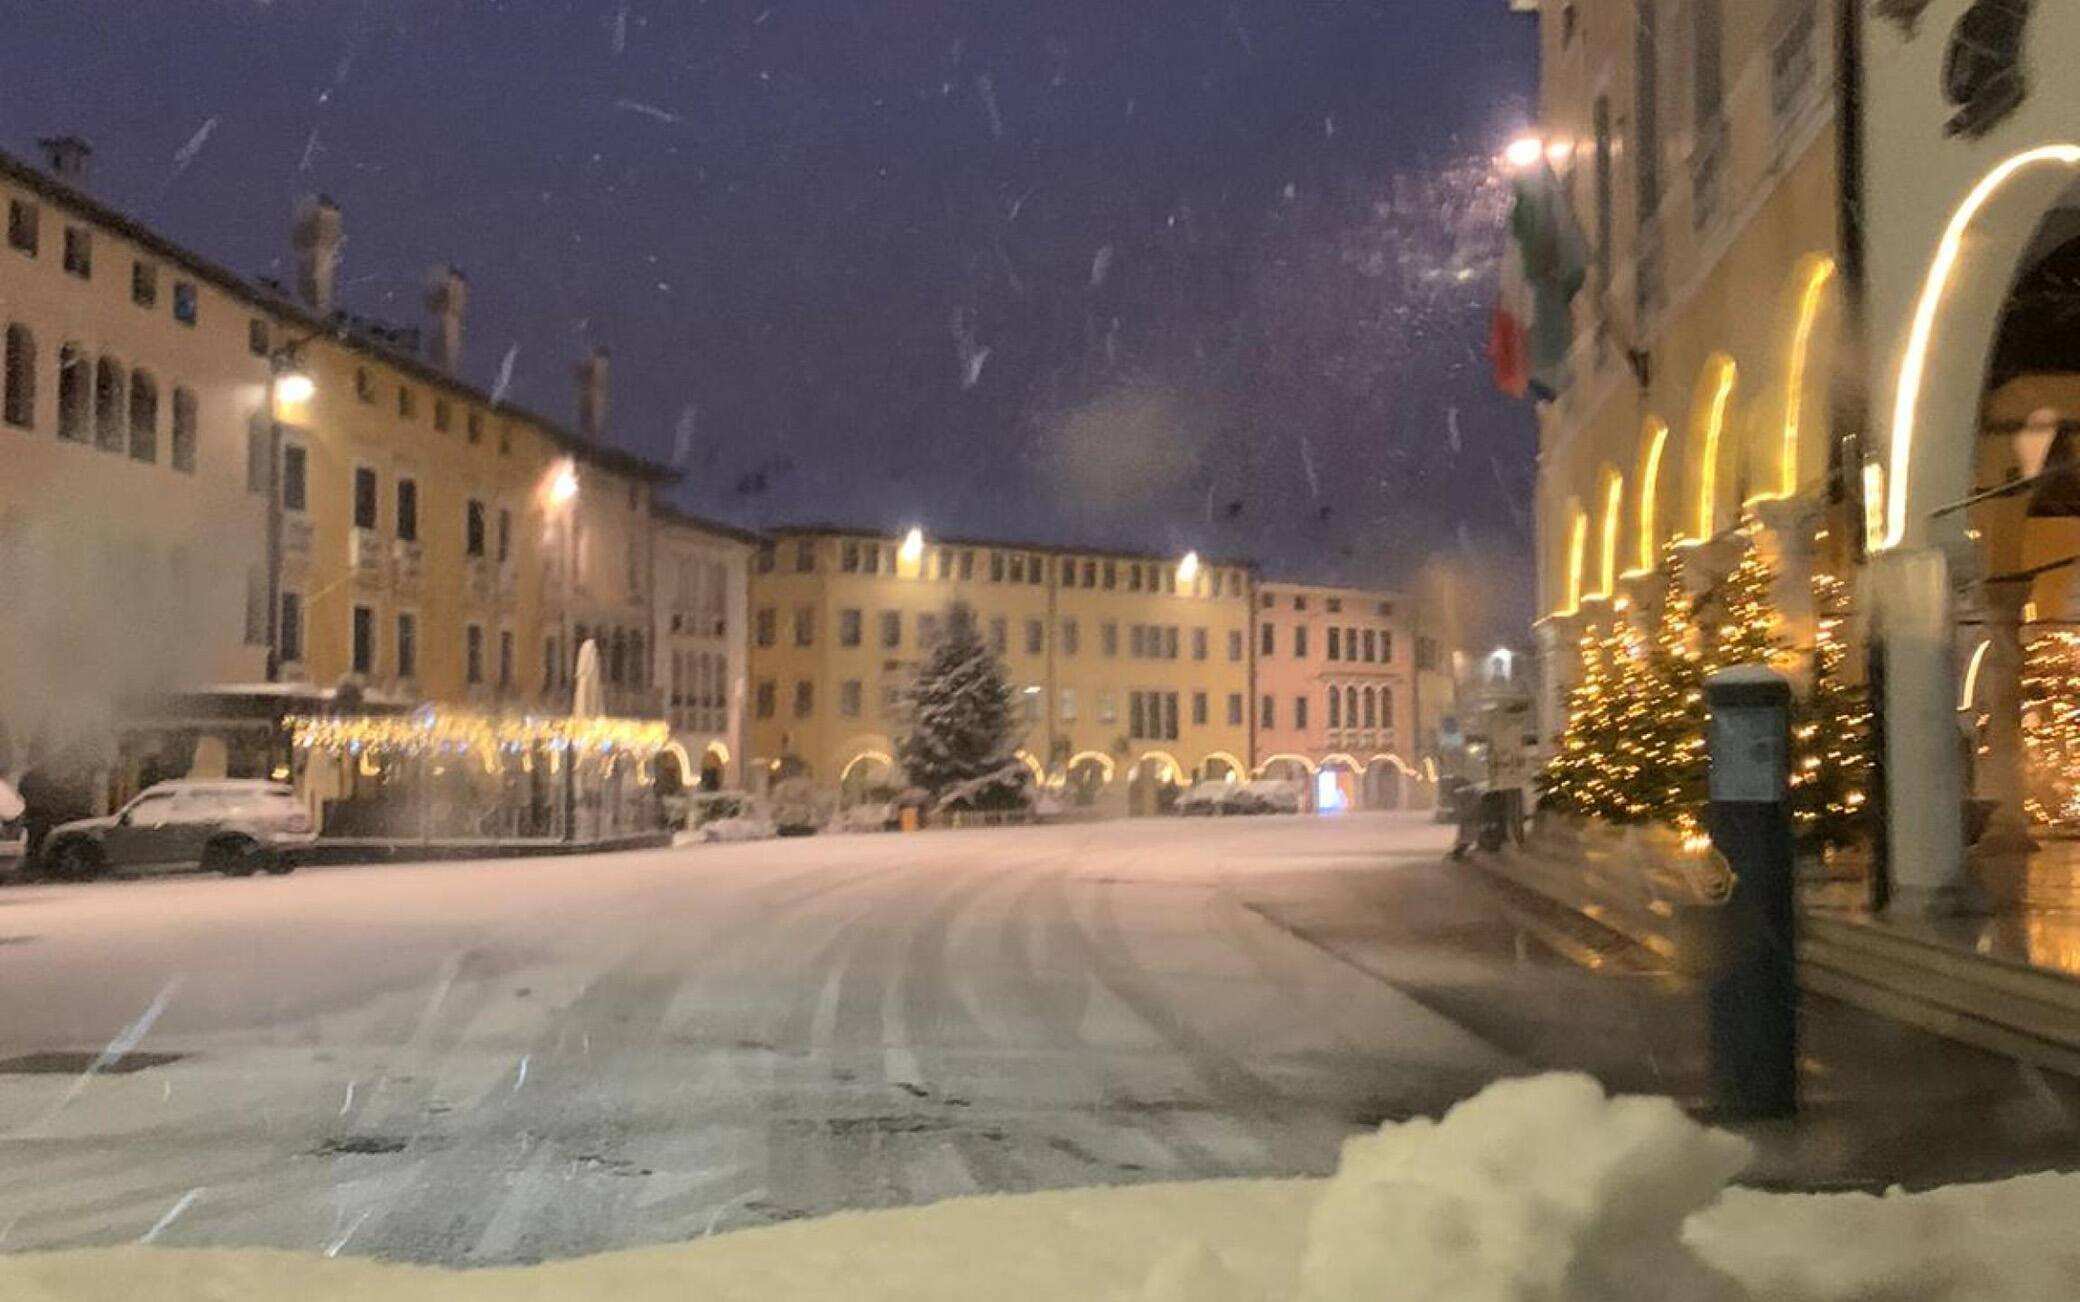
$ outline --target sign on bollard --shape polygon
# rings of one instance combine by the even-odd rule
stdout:
[[[1710,712],[1708,833],[1733,874],[1733,890],[1721,913],[1719,942],[1706,978],[1709,1033],[1709,1069],[1716,1111],[1725,1118],[1772,1118],[1793,1116],[1797,1106],[1797,1001],[1792,817],[1789,802],[1790,687],[1784,676],[1760,665],[1738,667],[1713,675],[1706,686]]]

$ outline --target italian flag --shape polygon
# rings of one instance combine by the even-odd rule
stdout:
[[[1571,303],[1586,279],[1586,244],[1563,187],[1549,165],[1544,160],[1519,172],[1513,184],[1514,195],[1502,265],[1500,291],[1491,326],[1489,349],[1499,389],[1513,397],[1549,401],[1557,395],[1572,336]]]

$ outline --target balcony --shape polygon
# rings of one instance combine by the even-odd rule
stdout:
[[[400,597],[413,597],[419,594],[423,578],[423,548],[419,542],[399,539],[392,543],[392,570],[394,587]]]
[[[499,565],[487,558],[478,556],[467,558],[466,587],[467,599],[472,603],[486,605],[491,603],[500,590]]]
[[[282,519],[282,555],[285,574],[291,577],[301,577],[308,574],[311,566],[314,543],[314,530],[308,517],[301,514],[285,514]]]
[[[379,588],[385,586],[389,578],[390,554],[384,539],[374,530],[355,528],[350,536],[349,553],[349,567],[355,583],[362,588]]]

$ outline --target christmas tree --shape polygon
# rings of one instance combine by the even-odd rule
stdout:
[[[2033,823],[2069,828],[2080,824],[2080,631],[2057,630],[2038,633],[2026,646],[2022,680],[2022,725],[2027,779],[2026,813]]]
[[[1791,799],[1797,835],[1811,849],[1839,848],[1855,843],[1862,835],[1869,772],[1870,712],[1864,685],[1846,679],[1849,648],[1841,635],[1847,607],[1847,586],[1833,574],[1816,573],[1813,583],[1816,629],[1810,693],[1795,706],[1792,752]]]
[[[939,803],[974,808],[1010,808],[1023,802],[1027,773],[1016,757],[1017,736],[1011,696],[1000,661],[984,640],[971,607],[957,602],[948,609],[927,658],[914,675],[908,693],[910,729],[899,742],[902,764],[911,782],[929,792]]]

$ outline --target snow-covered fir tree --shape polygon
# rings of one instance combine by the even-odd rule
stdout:
[[[926,659],[914,674],[908,695],[910,729],[899,741],[900,758],[910,781],[942,803],[975,808],[1001,808],[1022,803],[1028,774],[1016,757],[1017,735],[1012,699],[1000,660],[986,643],[971,607],[957,601],[947,611]]]

